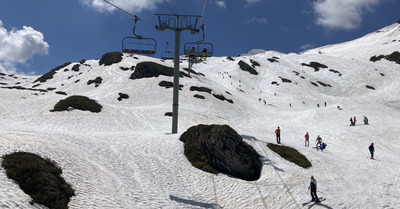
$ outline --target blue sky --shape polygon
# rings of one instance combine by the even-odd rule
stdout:
[[[160,57],[161,52],[165,50],[167,40],[169,44],[169,50],[173,50],[174,32],[167,30],[163,32],[157,31],[154,26],[159,23],[155,13],[168,13],[201,15],[205,7],[204,16],[200,20],[205,26],[206,41],[211,42],[214,46],[214,56],[236,56],[247,52],[253,49],[273,50],[285,53],[300,52],[310,48],[349,41],[394,23],[400,19],[400,0],[394,0],[165,0],[108,0],[127,11],[140,17],[143,21],[138,22],[136,33],[145,37],[151,37],[157,40],[158,47],[156,57]],[[7,73],[19,73],[41,75],[66,62],[75,62],[85,59],[99,59],[105,53],[112,51],[120,51],[123,37],[132,35],[133,18],[118,10],[101,0],[13,0],[0,2],[0,72]],[[181,35],[181,47],[186,42],[201,40],[201,35],[194,35],[185,30]]]

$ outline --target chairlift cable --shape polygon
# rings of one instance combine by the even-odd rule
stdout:
[[[140,20],[149,24],[154,25],[156,25],[152,23],[144,20],[140,18],[135,15],[134,15],[119,7],[112,3],[107,0],[102,0],[105,2],[109,4],[123,12],[132,17],[137,21],[138,20]]]
[[[168,6],[171,11],[171,14],[174,14],[174,12],[172,8],[170,6],[166,1],[167,0],[163,0],[164,2],[167,6],[167,8]]]
[[[202,22],[204,15],[207,2],[207,0],[205,0],[205,1],[202,13],[200,21],[200,24],[198,25],[202,25]],[[204,28],[203,30],[203,38],[204,36]],[[198,38],[199,33],[197,36]]]

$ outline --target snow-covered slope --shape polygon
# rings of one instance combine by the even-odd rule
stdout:
[[[325,54],[348,58],[352,59],[356,59],[369,60],[373,56],[386,55],[392,53],[394,49],[399,52],[400,48],[400,23],[395,23],[391,25],[366,35],[358,39],[343,43],[325,46],[318,48],[309,50],[303,53],[306,54]]]
[[[269,51],[253,55],[236,57],[233,61],[223,57],[214,57],[193,66],[193,70],[198,73],[180,79],[179,120],[178,134],[171,134],[172,119],[164,114],[172,111],[172,89],[159,86],[160,81],[173,81],[173,77],[163,76],[133,80],[129,78],[138,63],[149,61],[172,67],[174,62],[141,56],[124,56],[121,62],[109,66],[99,65],[99,60],[88,60],[67,65],[55,73],[51,80],[32,83],[39,77],[0,75],[0,90],[0,155],[18,150],[32,152],[54,159],[63,168],[63,177],[74,187],[76,195],[69,204],[70,208],[286,208],[303,208],[302,204],[311,199],[307,189],[310,175],[314,175],[318,182],[318,194],[327,199],[312,208],[399,208],[400,178],[400,148],[398,137],[400,133],[400,65],[383,59],[376,62],[369,61],[370,56],[390,53],[399,50],[399,41],[382,45],[389,40],[400,40],[399,25],[393,25],[354,41],[313,50],[300,54],[285,54]],[[261,179],[249,183],[223,174],[215,175],[203,172],[191,166],[183,153],[183,146],[178,137],[190,127],[198,124],[228,124],[262,155],[263,167]],[[30,198],[19,189],[17,185],[6,177],[4,169],[0,170],[0,208],[44,208],[38,205],[29,205]],[[274,131],[278,125],[282,130],[282,144],[295,148],[310,159],[313,165],[310,169],[304,169],[284,160],[266,147],[267,143],[275,143]],[[58,101],[72,95],[83,95],[96,100],[104,107],[101,113],[93,113],[76,110],[66,112],[49,112]],[[311,148],[318,134],[329,145],[323,153]],[[251,74],[239,68],[239,60],[253,66],[259,75]],[[369,159],[368,147],[373,141],[376,149],[376,160]],[[189,90],[193,86],[211,88],[213,94]],[[311,147],[304,147],[304,136],[307,131],[311,137]],[[357,126],[349,127],[349,117],[358,117]],[[102,80],[98,87],[87,82],[101,76]],[[233,102],[221,101],[211,94],[222,95]],[[362,116],[368,116],[370,125],[362,125]],[[129,98],[118,101],[119,93],[128,94]],[[188,62],[183,61],[181,66],[183,72]],[[327,68],[312,68],[316,63]],[[196,98],[196,94],[204,96],[204,100]]]

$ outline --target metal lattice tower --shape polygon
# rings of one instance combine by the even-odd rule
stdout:
[[[173,103],[173,107],[172,134],[177,133],[178,125],[178,118],[179,96],[179,75],[180,53],[180,32],[187,30],[194,34],[199,33],[199,29],[196,27],[198,20],[198,18],[202,16],[190,15],[166,14],[156,14],[159,20],[159,24],[156,28],[161,31],[167,30],[171,30],[175,31],[174,64],[174,70]]]

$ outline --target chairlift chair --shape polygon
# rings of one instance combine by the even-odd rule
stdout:
[[[190,57],[211,57],[213,54],[213,46],[211,43],[207,42],[189,42],[184,45],[184,52],[185,56]]]
[[[185,43],[184,48],[184,52],[185,56],[190,57],[211,57],[213,54],[213,45],[209,42],[204,42],[205,37],[204,32],[204,23],[201,27],[203,34],[203,38],[201,41],[193,42],[189,42]]]
[[[157,43],[155,39],[151,38],[146,38],[142,36],[135,34],[135,30],[137,21],[140,20],[136,15],[135,18],[135,23],[133,29],[133,35],[135,36],[127,36],[123,38],[122,43],[122,52],[127,53],[139,54],[146,55],[154,55],[156,52],[157,47]]]
[[[169,51],[168,48],[168,44],[170,43],[166,42],[166,50],[162,52],[161,53],[161,59],[166,60],[173,60],[175,55],[173,51]]]

